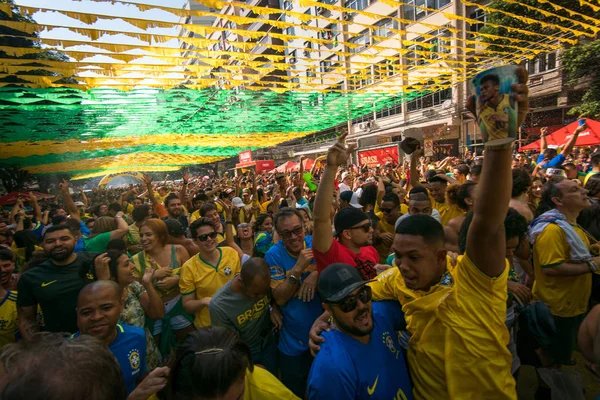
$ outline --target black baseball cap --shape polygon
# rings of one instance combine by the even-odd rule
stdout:
[[[335,236],[340,235],[342,231],[346,230],[363,221],[368,221],[369,219],[368,215],[360,209],[353,207],[347,207],[342,209],[336,214],[334,218],[334,222]]]
[[[372,281],[364,281],[357,269],[347,264],[339,263],[330,265],[321,272],[319,276],[318,287],[319,294],[323,301],[331,303],[338,302],[342,300],[352,292],[358,288]]]

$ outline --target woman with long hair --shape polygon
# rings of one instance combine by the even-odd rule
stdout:
[[[181,296],[179,288],[180,271],[181,267],[189,258],[186,249],[180,245],[168,245],[168,230],[164,221],[152,218],[146,221],[140,228],[140,240],[144,250],[130,258],[135,265],[134,275],[139,282],[145,273],[146,269],[155,269],[153,284],[163,303],[165,314],[163,318],[154,322],[149,329],[154,336],[163,356],[166,357],[175,344],[177,338],[180,342],[186,334],[194,330],[191,316],[184,312],[181,301]]]
[[[120,211],[114,217],[106,216],[102,216],[96,220],[88,238],[83,237],[86,252],[102,253],[106,251],[106,247],[109,241],[116,239],[122,239],[129,231],[129,227],[127,223],[123,218],[124,213]]]
[[[99,267],[91,270],[95,273],[97,279],[111,280],[119,284],[124,302],[119,323],[145,328],[146,336],[146,373],[162,365],[161,355],[152,335],[145,325],[146,317],[155,320],[163,318],[165,313],[164,305],[153,284],[155,270],[147,268],[142,276],[141,283],[137,281],[134,275],[135,266],[126,254],[118,250],[110,250],[105,254],[100,254],[98,262]]]
[[[165,392],[168,400],[225,399],[265,399],[294,400],[299,399],[274,376],[265,369],[258,366],[253,365],[249,346],[232,330],[221,327],[206,327],[189,334],[178,352],[178,357],[171,370]]]
[[[538,206],[540,202],[541,198],[543,185],[544,183],[542,179],[538,177],[533,177],[531,181],[531,186],[529,192],[528,204],[534,215],[536,215]]]
[[[253,257],[263,257],[273,244],[273,217],[269,214],[259,214],[254,224],[253,229],[255,233],[254,248]]]

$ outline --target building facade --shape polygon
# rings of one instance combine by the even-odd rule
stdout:
[[[429,141],[433,144],[434,157],[458,156],[468,149],[477,149],[482,140],[475,122],[465,107],[469,95],[466,63],[485,53],[484,47],[477,45],[476,34],[486,22],[486,14],[476,7],[468,7],[463,2],[452,0],[408,0],[396,8],[379,0],[324,0],[319,3],[360,11],[381,17],[376,20],[360,13],[348,13],[316,5],[301,7],[299,2],[287,0],[250,0],[251,5],[261,5],[304,14],[305,18],[291,17],[287,14],[270,14],[269,18],[276,18],[296,24],[278,32],[298,37],[286,43],[268,36],[264,39],[286,45],[285,61],[293,66],[287,71],[287,80],[312,88],[354,90],[384,87],[392,91],[397,84],[399,93],[408,94],[412,85],[432,84],[429,91],[407,101],[399,97],[398,102],[381,108],[374,105],[373,110],[347,123],[278,147],[274,158],[282,160],[301,156],[312,156],[324,153],[340,130],[349,130],[348,140],[356,142],[361,149],[377,148],[396,142],[407,136]],[[522,144],[536,140],[541,126],[561,127],[576,118],[567,115],[568,110],[578,104],[583,94],[582,88],[567,88],[560,66],[560,51],[537,54],[534,59],[521,61],[529,73],[531,112],[522,130]],[[242,29],[273,30],[272,26],[257,22]],[[213,34],[212,38],[222,38],[224,47],[231,32],[224,31]],[[213,25],[236,28],[225,19],[211,21]],[[231,6],[219,11],[223,14],[239,12]],[[469,18],[470,22],[448,17],[447,13]],[[346,76],[334,73],[338,66],[345,66]],[[257,46],[253,51],[274,51],[270,48]],[[279,77],[275,74],[269,78],[276,82]],[[477,66],[482,69],[487,66],[481,62]],[[375,50],[374,46],[379,46],[386,51]],[[427,11],[413,6],[428,7]],[[242,16],[253,16],[250,11]]]

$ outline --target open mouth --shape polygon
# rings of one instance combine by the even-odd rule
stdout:
[[[354,320],[360,324],[365,325],[368,323],[369,319],[369,314],[368,312],[364,312],[363,314],[355,318],[356,319]]]

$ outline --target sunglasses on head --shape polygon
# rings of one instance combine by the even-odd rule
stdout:
[[[356,227],[348,228],[352,230],[357,229],[362,229],[367,233],[369,232],[372,226],[371,222],[369,222],[367,223]]]
[[[211,239],[215,239],[217,236],[217,232],[213,231],[213,232],[207,234],[199,235],[196,239],[201,242],[205,242],[206,241],[210,238]]]
[[[240,228],[244,228],[249,227],[252,225],[248,223],[241,223],[236,227]]]
[[[278,232],[280,237],[283,239],[288,239],[292,237],[292,235],[298,236],[302,234],[303,232],[303,227],[301,226],[298,227],[290,231],[288,231]]]
[[[370,286],[364,286],[354,295],[350,295],[346,297],[338,302],[333,302],[330,304],[335,304],[343,313],[348,313],[356,309],[357,305],[357,300],[359,300],[364,304],[369,303],[372,299],[372,290]]]

